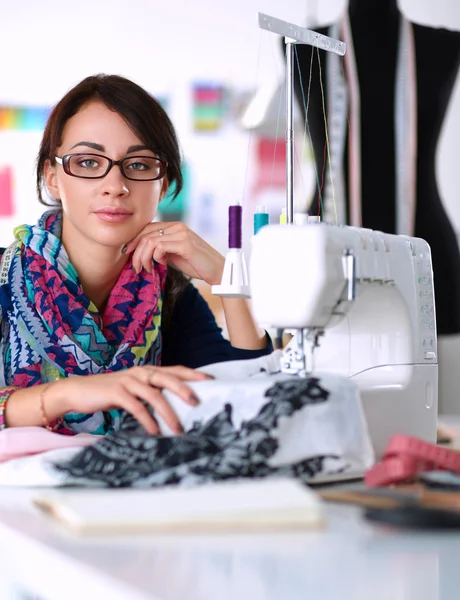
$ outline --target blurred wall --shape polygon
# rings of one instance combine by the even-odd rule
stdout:
[[[217,81],[238,93],[248,93],[266,82],[282,80],[283,68],[277,37],[257,28],[257,12],[261,11],[299,24],[327,23],[337,18],[346,5],[345,0],[292,0],[282,3],[277,0],[235,0],[225,3],[208,0],[172,0],[168,1],[144,0],[128,3],[117,0],[86,0],[59,3],[49,0],[0,1],[0,105],[52,105],[73,85],[88,74],[99,72],[119,73],[133,79],[154,94],[167,99],[169,112],[178,130],[185,157],[191,168],[188,222],[221,249],[225,248],[227,216],[227,205],[238,200],[248,201],[254,181],[254,141],[234,121],[215,134],[197,134],[193,129],[191,110],[191,87],[195,81]],[[16,212],[11,218],[0,217],[0,246],[11,241],[12,225],[33,220],[43,211],[35,199],[33,168],[41,132],[27,131],[0,131],[0,165],[11,164],[14,169],[14,190],[17,201]],[[438,154],[438,168],[440,191],[456,228],[460,232],[460,204],[458,197],[457,139],[460,133],[460,87],[457,83],[443,131]],[[456,0],[401,0],[400,7],[410,19],[430,26],[444,26],[460,30],[460,3]],[[250,219],[253,206],[246,213],[246,232],[250,234]],[[275,205],[283,201],[283,194],[278,189],[274,195]]]

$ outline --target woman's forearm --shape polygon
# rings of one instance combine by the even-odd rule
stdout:
[[[229,336],[232,346],[238,348],[251,350],[262,349],[267,346],[267,337],[265,331],[258,327],[254,320],[247,300],[243,298],[229,298],[221,297]]]
[[[5,423],[7,427],[42,426],[44,423],[42,406],[44,410],[47,422],[50,423],[61,417],[70,410],[65,404],[65,396],[64,391],[66,380],[59,380],[49,384],[48,383],[17,390],[10,397],[7,402],[5,410]]]

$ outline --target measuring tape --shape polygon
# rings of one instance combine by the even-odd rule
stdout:
[[[342,74],[339,56],[334,54],[334,60],[330,60],[333,53],[327,53],[326,61],[327,69],[327,89],[331,92],[328,96],[328,123],[330,154],[330,164],[327,164],[323,197],[323,221],[342,224],[347,224],[345,185],[343,166],[347,124],[346,111],[349,102],[346,83]],[[339,40],[340,33],[338,24],[334,24],[330,30],[330,35]],[[331,176],[335,185],[331,186]],[[350,50],[347,46],[346,56]]]
[[[396,201],[396,230],[397,234],[415,235],[416,187],[417,149],[417,103],[415,46],[412,25],[403,17],[400,22],[400,36],[398,52],[395,99],[395,147]]]
[[[350,129],[348,143],[348,155],[349,187],[348,192],[349,216],[348,223],[353,226],[362,226],[361,167],[361,136],[360,95],[351,27],[347,11],[340,24],[333,25],[330,29],[330,36],[336,39],[343,39],[348,47],[345,57],[346,82],[342,72],[339,56],[333,53],[326,53],[328,100],[328,130],[330,150],[330,162],[327,166],[327,174],[323,196],[324,206],[324,221],[335,222],[335,216],[337,212],[337,223],[346,224],[346,206],[344,168],[344,154],[347,131],[347,107],[350,115]],[[415,58],[415,49],[412,25],[401,15],[398,50],[395,92],[395,130],[396,234],[414,235],[415,226],[416,190],[416,135],[417,113]],[[331,174],[334,184],[334,189],[331,184]]]

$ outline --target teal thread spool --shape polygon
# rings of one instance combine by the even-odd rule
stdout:
[[[256,235],[260,229],[264,226],[269,224],[269,214],[266,207],[262,206],[257,206],[254,215],[254,235]]]

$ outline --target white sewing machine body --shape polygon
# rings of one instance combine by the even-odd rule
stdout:
[[[324,331],[314,355],[314,370],[331,372],[353,378],[359,387],[376,455],[380,456],[392,434],[409,434],[434,442],[436,438],[438,375],[433,277],[430,248],[423,239],[392,235],[366,229],[322,224],[265,226],[254,238],[250,264],[252,300],[255,319],[262,325],[292,330]],[[296,351],[295,336],[284,352],[287,358]]]

